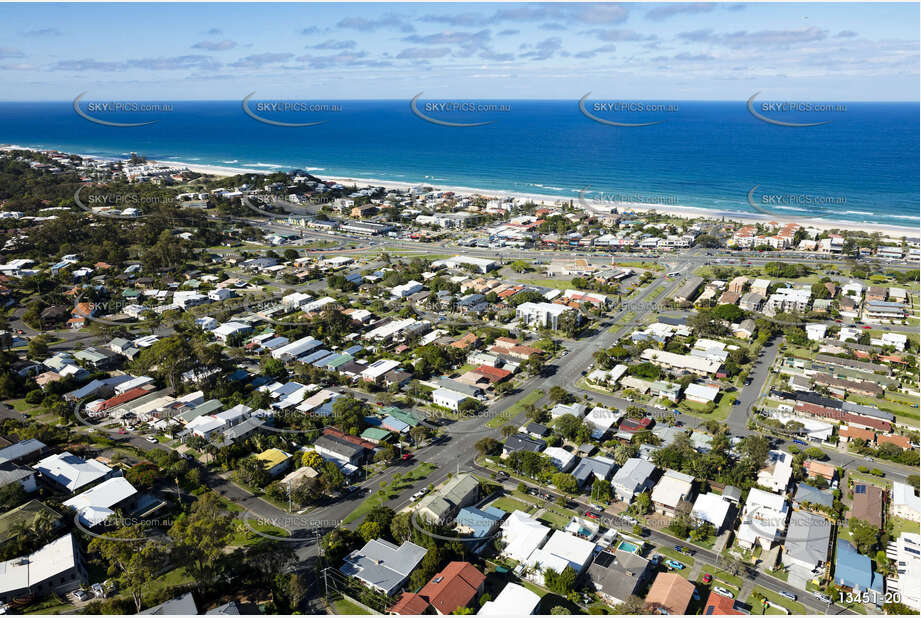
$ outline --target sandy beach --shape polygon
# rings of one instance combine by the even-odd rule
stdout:
[[[696,218],[723,219],[748,223],[766,223],[770,221],[781,223],[795,223],[823,230],[846,230],[879,232],[897,240],[905,235],[911,237],[921,235],[918,228],[901,226],[797,217],[774,216],[758,213],[750,214],[676,205],[604,202],[585,198],[558,196],[491,190],[459,186],[447,186],[426,182],[418,183],[402,182],[370,178],[356,178],[313,174],[319,178],[347,185],[372,185],[395,189],[407,189],[421,185],[430,186],[439,191],[451,191],[456,193],[494,197],[512,197],[525,199],[548,206],[571,202],[576,205],[580,204],[596,214],[603,214],[613,206],[622,212],[656,212],[691,219]],[[265,174],[281,170],[272,170],[206,165],[176,161],[157,161],[163,164],[173,166],[185,166],[195,172],[224,177],[247,173]]]
[[[449,186],[425,182],[405,182],[366,178],[331,176],[314,173],[317,177],[347,185],[353,184],[360,186],[374,185],[391,189],[407,189],[421,185],[430,186],[435,190],[490,197],[511,197],[524,199],[548,206],[571,202],[575,205],[581,204],[587,210],[595,214],[604,214],[612,207],[617,207],[620,212],[655,212],[688,219],[701,218],[735,221],[745,223],[765,223],[773,221],[781,224],[793,223],[822,230],[847,230],[871,232],[879,232],[894,240],[909,237],[921,236],[921,228],[916,227],[787,216],[714,210],[689,206],[615,202],[594,200],[585,198],[492,190],[460,186]],[[223,166],[171,160],[148,160],[152,164],[160,164],[172,167],[186,167],[191,171],[221,177],[227,177],[242,174],[266,174],[293,169],[289,168],[270,169]],[[113,160],[120,158],[74,153],[83,158]],[[5,144],[2,150],[38,150],[33,148]]]

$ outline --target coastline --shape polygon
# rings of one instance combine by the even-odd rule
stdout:
[[[706,218],[717,220],[723,219],[752,224],[776,221],[781,224],[792,222],[822,230],[837,230],[879,232],[895,240],[905,236],[921,236],[921,230],[912,227],[810,218],[711,210],[706,208],[672,205],[665,206],[656,204],[603,202],[586,198],[547,195],[509,191],[491,190],[470,187],[441,185],[428,182],[411,182],[314,174],[320,178],[344,184],[375,185],[391,189],[409,189],[423,184],[439,191],[452,191],[457,193],[499,197],[512,197],[530,200],[538,204],[550,206],[565,202],[580,203],[597,214],[603,214],[601,209],[614,206],[622,211],[642,213],[657,212],[687,219]],[[271,170],[199,164],[177,161],[150,161],[154,163],[184,166],[195,172],[224,177],[248,173],[267,174],[277,170]]]
[[[409,189],[423,184],[439,191],[452,191],[456,193],[497,197],[511,197],[524,199],[548,206],[571,202],[597,214],[604,214],[610,207],[617,207],[620,211],[641,213],[656,212],[686,219],[703,218],[714,220],[725,220],[749,224],[765,223],[775,221],[781,224],[794,223],[822,230],[837,230],[877,232],[892,240],[921,236],[921,228],[917,227],[815,218],[717,210],[699,207],[642,203],[622,203],[595,200],[573,196],[561,196],[438,184],[426,181],[420,182],[395,181],[361,177],[336,176],[314,173],[319,178],[344,184],[371,185],[381,186],[390,189]],[[227,177],[242,174],[266,174],[294,169],[294,166],[273,169],[205,164],[176,160],[160,160],[148,159],[150,163],[170,166],[185,167],[192,171],[219,177]],[[85,158],[107,160],[124,160],[124,157],[72,153]],[[1,149],[42,150],[38,148],[10,144],[4,144]]]

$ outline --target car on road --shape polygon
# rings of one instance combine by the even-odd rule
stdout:
[[[423,488],[414,493],[410,498],[410,502],[415,502],[429,492],[427,488]]]
[[[734,595],[732,592],[725,588],[718,586],[712,589],[714,593],[727,598],[733,599]]]
[[[682,570],[686,568],[684,564],[673,559],[665,560],[665,565],[671,570]]]
[[[153,436],[146,436],[145,439],[148,442],[154,444],[155,444],[159,441]]]
[[[599,518],[598,514],[590,510],[586,510],[584,514],[587,517],[591,519],[597,519]]]
[[[538,496],[539,494],[538,490],[535,488],[527,488],[527,493],[532,496]]]
[[[703,574],[702,581],[704,584],[708,584],[712,582],[712,575],[708,573],[704,573],[706,574]]]
[[[813,594],[815,598],[827,604],[831,604],[832,601],[830,597],[822,593],[818,592],[814,592]]]
[[[688,555],[693,555],[694,551],[685,546],[679,545],[675,545],[674,548],[675,551]]]
[[[870,330],[873,328],[870,326],[865,325],[865,326],[861,327],[865,330]]]
[[[791,441],[797,445],[803,446],[807,446],[807,443],[801,440],[795,439]]]
[[[588,505],[590,508],[600,512],[604,511],[604,507],[596,504],[592,503]]]
[[[401,459],[403,461],[407,461],[413,458],[413,453],[409,452],[402,454]]]
[[[501,480],[503,480],[509,478],[509,474],[507,472],[503,471],[498,471],[496,474],[496,479]]]
[[[784,597],[791,600],[796,601],[797,597],[797,595],[791,592],[785,590],[781,590],[777,593]]]

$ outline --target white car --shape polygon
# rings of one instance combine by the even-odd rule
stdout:
[[[725,588],[721,587],[715,587],[713,590],[714,593],[719,595],[725,597],[732,599],[734,598],[734,594],[730,591]]]
[[[154,444],[155,444],[159,441],[153,436],[146,436],[145,439],[148,442]]]

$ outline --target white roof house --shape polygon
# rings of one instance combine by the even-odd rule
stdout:
[[[423,284],[414,280],[412,280],[404,284],[395,286],[391,288],[391,292],[395,297],[404,298],[421,291],[424,289]]]
[[[400,362],[392,359],[380,359],[371,364],[361,372],[361,376],[364,380],[375,382],[385,374],[400,366]]]
[[[720,495],[712,493],[701,494],[697,496],[690,515],[694,519],[712,524],[719,531],[724,524],[731,504]]]
[[[559,573],[569,565],[578,575],[587,566],[593,555],[596,545],[592,542],[573,535],[561,530],[556,530],[543,547],[535,549],[527,559],[526,564],[534,569],[528,577],[543,586],[543,569],[549,568]]]
[[[547,447],[543,452],[550,460],[553,465],[563,472],[568,472],[574,465],[577,459],[576,455],[560,447]]]
[[[558,403],[550,411],[551,418],[554,419],[567,414],[580,418],[584,416],[586,409],[585,404],[577,403],[566,404]]]
[[[534,551],[541,546],[550,533],[551,529],[521,511],[515,510],[501,525],[502,539],[507,545],[502,549],[502,554],[518,562],[525,562]]]
[[[769,451],[767,464],[759,470],[757,480],[758,484],[775,492],[784,492],[789,483],[793,473],[792,463],[793,459],[792,454],[778,450]]]
[[[805,328],[808,340],[817,341],[824,339],[828,327],[824,324],[807,324]]]
[[[921,522],[921,498],[915,495],[913,487],[904,483],[894,481],[891,493],[891,509],[893,515],[916,522]]]
[[[238,322],[226,322],[211,331],[214,336],[221,341],[225,341],[229,338],[237,334],[244,334],[250,332],[251,326],[247,324]]]
[[[714,386],[708,386],[691,383],[685,389],[685,397],[689,400],[702,403],[714,402],[719,393],[719,388]]]
[[[782,535],[786,529],[789,508],[785,496],[767,492],[753,487],[749,492],[748,498],[742,513],[742,522],[738,529],[737,539],[742,547],[751,548],[757,541],[763,549],[768,550]]]
[[[139,376],[141,377],[136,377],[116,385],[113,390],[116,395],[120,395],[131,390],[153,382],[153,378],[148,376]]]
[[[895,561],[898,567],[898,579],[896,583],[896,588],[887,583],[887,592],[900,593],[902,602],[917,611],[921,611],[921,588],[917,584],[921,577],[921,535],[903,531],[895,541]]]
[[[651,348],[646,348],[641,355],[642,360],[651,362],[666,368],[683,369],[702,375],[714,374],[723,365],[720,361],[698,356],[678,354],[662,350]]]
[[[202,415],[189,422],[186,427],[199,437],[206,438],[216,431],[221,430],[225,427],[226,423],[225,421],[212,415]]]
[[[50,582],[59,576],[73,569],[77,566],[78,557],[73,535],[69,533],[47,544],[40,549],[27,556],[17,557],[0,563],[0,599],[8,594],[38,586],[45,582]]]
[[[322,342],[309,336],[296,340],[276,349],[271,352],[272,357],[276,359],[286,360],[298,357],[322,345]]]
[[[615,410],[611,410],[601,407],[595,407],[586,415],[584,421],[591,431],[591,437],[594,439],[600,439],[622,415]]]
[[[541,597],[523,586],[513,583],[507,583],[506,585],[495,599],[484,603],[477,615],[532,615],[540,602]]]
[[[693,491],[694,477],[667,468],[659,481],[652,490],[651,499],[657,508],[664,511],[674,512],[681,501],[688,501]]]
[[[68,452],[64,452],[44,458],[35,465],[35,469],[41,473],[45,478],[49,479],[73,492],[110,474],[113,469],[95,460],[85,460]]]
[[[77,511],[79,520],[85,525],[91,527],[102,523],[110,516],[114,514],[112,507],[138,494],[136,489],[123,477],[116,477],[107,480],[92,488],[64,502],[63,505],[72,507]]]

